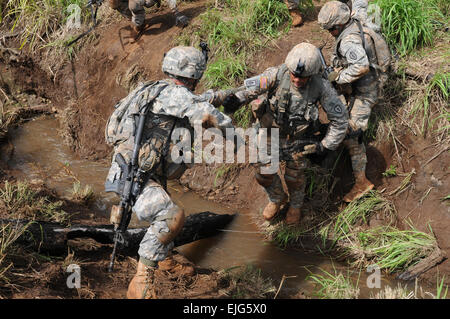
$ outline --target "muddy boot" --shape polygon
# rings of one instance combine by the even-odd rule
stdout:
[[[134,24],[132,24],[132,28],[133,32],[132,37],[133,35],[134,40],[138,40],[144,31],[145,29],[145,24],[138,26]]]
[[[297,9],[292,9],[290,10],[289,11],[290,15],[292,19],[292,26],[297,27],[302,25],[303,23],[303,18],[299,10]]]
[[[141,258],[138,263],[137,267],[137,271],[135,275],[132,279],[129,285],[127,293],[127,299],[156,299],[155,291],[153,287],[155,266],[156,266],[156,262],[154,262],[154,266],[152,266],[152,261],[145,260]]]
[[[286,202],[287,198],[287,196],[286,196],[279,202],[275,202],[269,201],[269,202],[266,206],[263,212],[263,216],[266,221],[270,221],[276,217],[280,211],[280,207]]]
[[[285,219],[285,223],[289,225],[298,225],[300,221],[301,215],[301,213],[300,208],[295,208],[291,206],[290,206],[287,212]]]
[[[365,170],[361,172],[355,172],[355,183],[353,187],[348,194],[345,195],[344,200],[345,202],[349,203],[361,197],[371,190],[375,186],[366,178],[365,174]]]
[[[191,276],[195,274],[195,270],[191,262],[181,255],[177,254],[170,256],[158,263],[158,271],[166,271],[177,276]]]

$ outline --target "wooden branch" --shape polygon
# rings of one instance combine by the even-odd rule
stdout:
[[[12,219],[0,219],[0,226],[8,225],[18,229],[26,228],[22,235],[16,241],[17,244],[25,245],[35,250],[58,254],[67,252],[67,241],[71,239],[80,238],[91,238],[100,243],[105,244],[113,244],[114,232],[112,225],[74,225],[71,227],[65,227],[60,224],[47,222]],[[220,233],[233,219],[235,215],[225,214],[217,214],[210,212],[202,212],[187,216],[183,228],[174,241],[174,246],[180,246],[198,240],[214,236]],[[133,229],[128,229],[124,235],[124,243],[118,249],[136,252],[141,241],[147,231],[147,228],[135,228]]]

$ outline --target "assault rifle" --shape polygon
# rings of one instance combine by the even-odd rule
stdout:
[[[334,71],[334,68],[332,66],[328,66],[326,63],[325,59],[321,50],[321,48],[318,48],[318,50],[320,58],[322,64],[324,69],[323,76],[324,78],[328,80],[328,77],[330,73]]]
[[[281,158],[287,160],[292,160],[294,156],[295,155],[304,151],[305,146],[313,144],[317,144],[321,140],[309,138],[311,139],[299,139],[288,142],[283,143],[280,148],[281,152]]]
[[[144,171],[139,168],[138,158],[143,132],[148,105],[140,109],[139,119],[131,161],[127,164],[122,155],[118,153],[115,158],[122,171],[122,175],[120,199],[119,205],[114,205],[111,210],[111,221],[114,225],[114,246],[109,265],[108,271],[113,272],[115,257],[118,243],[124,244],[124,238],[123,236],[130,222],[132,213],[131,209],[135,202],[136,198],[140,193],[143,183]]]
[[[97,25],[97,20],[96,20],[98,8],[103,2],[103,0],[89,0],[87,4],[87,5],[90,9],[92,20],[92,26],[86,31],[78,36],[73,40],[68,43],[67,46],[69,46],[73,44],[79,40],[93,30]],[[95,13],[93,8],[94,4],[96,6]]]

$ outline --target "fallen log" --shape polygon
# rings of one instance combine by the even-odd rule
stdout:
[[[426,258],[422,260],[417,264],[410,267],[404,272],[398,275],[397,278],[403,280],[412,280],[430,269],[440,263],[446,259],[446,253],[436,246],[436,249]]]
[[[4,228],[5,224],[18,229],[25,229],[15,243],[26,246],[32,249],[53,254],[59,254],[67,252],[67,244],[68,240],[79,238],[90,238],[102,244],[112,244],[114,237],[113,225],[73,225],[70,227],[65,227],[59,223],[55,223],[39,221],[32,221],[20,219],[0,219],[0,226]],[[220,233],[233,219],[236,214],[217,214],[210,212],[202,212],[187,216],[183,228],[173,242],[176,247],[198,240],[214,236]],[[133,252],[137,251],[140,242],[147,231],[147,228],[129,228],[124,234],[124,242],[117,247],[122,251]]]

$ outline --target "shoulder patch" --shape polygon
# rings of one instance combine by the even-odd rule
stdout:
[[[352,60],[356,60],[357,58],[357,54],[353,51],[352,50],[349,54],[349,58]]]
[[[268,77],[264,76],[255,76],[257,77],[250,78],[245,80],[244,83],[245,87],[248,89],[252,90],[267,89],[268,85]]]

